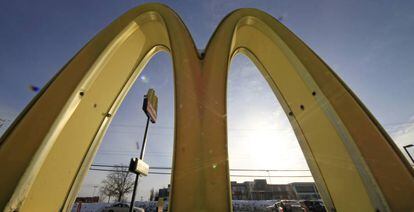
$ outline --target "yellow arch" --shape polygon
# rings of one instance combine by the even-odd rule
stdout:
[[[158,51],[163,50],[172,53],[175,82],[175,136],[170,211],[231,211],[231,197],[229,181],[226,124],[226,84],[229,62],[236,53],[243,53],[253,60],[267,80],[288,114],[324,200],[329,210],[348,211],[405,211],[413,209],[414,184],[413,171],[386,133],[362,104],[326,64],[292,33],[268,14],[252,9],[243,9],[233,12],[222,21],[207,46],[205,56],[199,56],[189,33],[177,15],[168,7],[158,4],[146,4],[127,12],[98,34],[58,73],[19,117],[1,139],[0,162],[3,171],[0,180],[0,207],[7,211],[46,211],[69,210],[111,119],[131,86],[148,60]]]

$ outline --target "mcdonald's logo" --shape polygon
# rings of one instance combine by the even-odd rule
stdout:
[[[414,175],[412,169],[384,130],[353,93],[317,55],[290,31],[270,15],[256,9],[240,9],[229,14],[219,25],[210,40],[203,55],[199,54],[190,34],[177,14],[168,7],[158,4],[147,4],[133,9],[122,15],[97,35],[69,61],[28,106],[1,139],[0,162],[2,170],[0,180],[0,207],[7,211],[69,211],[107,128],[124,97],[147,62],[157,52],[166,51],[172,54],[175,84],[175,134],[171,193],[169,209],[173,211],[232,211],[229,178],[226,121],[226,84],[229,64],[233,56],[239,53],[244,54],[255,63],[280,101],[293,127],[327,208],[331,211],[411,211],[414,207]]]

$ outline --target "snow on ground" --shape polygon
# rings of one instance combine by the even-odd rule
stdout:
[[[237,212],[260,211],[266,211],[266,207],[270,206],[276,202],[276,200],[233,200],[233,211]],[[113,204],[114,203],[82,203],[80,210],[82,212],[101,212],[104,208]],[[136,201],[135,204],[136,207],[143,208],[147,212],[156,211],[157,205],[157,201]],[[72,212],[77,212],[77,208],[79,207],[78,203],[75,203],[72,209]],[[164,211],[167,211],[168,205],[168,201],[164,206]]]

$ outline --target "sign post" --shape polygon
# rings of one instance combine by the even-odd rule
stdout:
[[[155,123],[157,118],[158,97],[155,94],[155,90],[150,88],[145,96],[144,95],[144,100],[142,108],[147,116],[147,120],[141,150],[139,158],[131,158],[129,167],[129,171],[135,173],[136,175],[131,201],[129,212],[132,212],[133,210],[135,199],[136,192],[138,184],[138,180],[140,175],[147,176],[149,171],[149,166],[143,161],[144,157],[145,149],[146,145],[149,122]]]

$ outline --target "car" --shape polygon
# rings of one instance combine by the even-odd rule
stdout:
[[[277,202],[273,205],[268,207],[271,211],[284,212],[304,212],[305,210],[298,201],[294,200],[282,200]]]
[[[326,212],[326,210],[322,201],[318,200],[302,200],[298,202],[302,205],[301,206],[305,209],[305,212]]]
[[[103,212],[128,212],[130,207],[129,204],[123,203],[115,203],[111,205],[106,207],[101,211]],[[145,212],[145,210],[141,208],[135,207],[133,208],[133,212]]]

